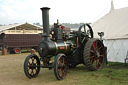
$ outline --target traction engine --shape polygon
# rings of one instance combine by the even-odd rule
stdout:
[[[39,43],[37,51],[38,51],[39,56],[38,56],[35,54],[28,55],[25,60],[24,65],[24,71],[25,75],[29,78],[34,78],[39,74],[40,70],[40,68],[45,68],[54,69],[54,74],[57,79],[60,80],[64,79],[66,76],[69,68],[73,68],[77,66],[79,64],[83,64],[91,71],[93,71],[101,69],[103,66],[105,58],[105,55],[104,46],[101,40],[93,38],[93,31],[90,25],[90,24],[87,23],[80,26],[77,31],[72,31],[68,33],[64,31],[65,27],[59,24],[57,20],[57,23],[54,23],[54,27],[50,29],[49,28],[49,12],[50,8],[46,7],[42,7],[44,8],[41,8],[42,12],[43,26],[43,32],[45,33],[42,33],[43,38],[41,42]]]

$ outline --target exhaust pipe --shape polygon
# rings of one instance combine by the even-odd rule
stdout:
[[[43,34],[44,40],[49,41],[50,41],[49,36],[50,38],[49,31],[49,12],[50,8],[46,7],[40,8],[42,11],[42,16],[43,28],[44,36]]]

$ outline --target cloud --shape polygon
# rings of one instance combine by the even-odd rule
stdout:
[[[63,23],[64,22],[72,23],[81,22],[90,22],[94,19],[109,5],[110,5],[111,0],[0,0],[0,24],[8,24],[18,22],[18,23],[23,22],[30,22],[34,23],[37,22],[41,22],[42,20],[41,12],[40,8],[43,7],[50,7],[50,19],[51,25],[54,21],[55,23],[57,18],[58,19]],[[105,12],[105,15],[108,11],[109,13],[110,8]],[[116,3],[115,0],[114,3]]]
[[[45,5],[44,4],[42,1],[45,1],[43,0],[37,0],[39,1],[31,0],[23,0],[25,1],[21,0],[17,1],[18,0],[4,0],[6,1],[2,2],[3,4],[0,3],[0,17],[1,21],[0,19],[0,24],[6,24],[17,23],[15,22],[19,23],[24,22],[29,22],[33,23],[37,22],[41,22],[42,18],[41,16],[41,12],[40,8]],[[45,0],[46,1],[48,0]]]
[[[18,2],[14,0],[9,0],[5,1],[3,4],[0,4],[0,17],[1,21],[0,19],[0,24],[8,24],[12,23],[10,24],[18,22],[16,23],[18,23],[30,21],[31,20],[28,20],[33,18],[28,10],[30,10],[31,11],[29,7],[29,4],[25,4],[24,2]],[[34,12],[33,13],[34,15]]]

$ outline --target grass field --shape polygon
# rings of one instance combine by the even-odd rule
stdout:
[[[0,55],[0,85],[128,85],[128,64],[127,66],[123,66],[125,65],[121,63],[109,63],[109,66],[106,66],[102,69],[98,71],[88,71],[86,67],[83,65],[82,64],[77,66],[78,67],[68,70],[68,72],[67,76],[64,80],[58,81],[55,77],[53,71],[53,70],[44,69],[42,68],[38,76],[38,77],[32,79],[28,79],[25,75],[23,69],[24,71],[23,67],[24,61],[26,57],[29,53],[23,53],[21,54],[11,54],[4,56]]]

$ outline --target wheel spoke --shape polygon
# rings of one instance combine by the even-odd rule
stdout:
[[[65,72],[66,71],[62,70],[62,76],[64,76]]]
[[[62,68],[58,69],[58,74],[61,78],[62,77],[61,72],[62,74],[62,69],[60,69]]]
[[[91,56],[90,59],[95,57],[93,56]]]
[[[98,51],[103,47],[100,47],[96,50]]]
[[[61,70],[61,68],[59,68],[58,71],[59,73]]]
[[[93,63],[93,59],[91,59],[91,65]]]
[[[29,67],[29,68],[33,66],[31,65],[26,66]]]
[[[32,71],[31,70],[31,75],[33,75],[33,69],[31,69]]]
[[[32,59],[32,63],[34,63],[34,58],[30,58]]]
[[[28,73],[30,69],[28,67],[27,71]]]
[[[95,61],[95,59],[92,59],[92,65]]]
[[[27,63],[30,65],[30,62]]]
[[[96,68],[97,64],[96,66],[96,59],[93,63],[94,68]]]
[[[96,60],[99,66],[100,63],[100,67],[102,65],[100,61],[100,58],[96,58],[98,59]]]
[[[100,67],[102,65],[100,61],[98,61],[98,64],[100,64]]]
[[[92,50],[90,50],[90,52],[95,54],[96,53]]]
[[[94,50],[95,48],[95,46],[93,45]]]
[[[103,55],[98,55],[101,57],[103,57]]]
[[[61,59],[60,61],[59,59],[59,64],[63,65],[62,64]]]
[[[102,63],[100,61],[101,57],[103,57],[103,55],[99,52],[102,47],[101,47],[97,49],[98,53],[99,53],[95,59],[96,59],[96,63],[95,68],[97,69],[102,66]]]

